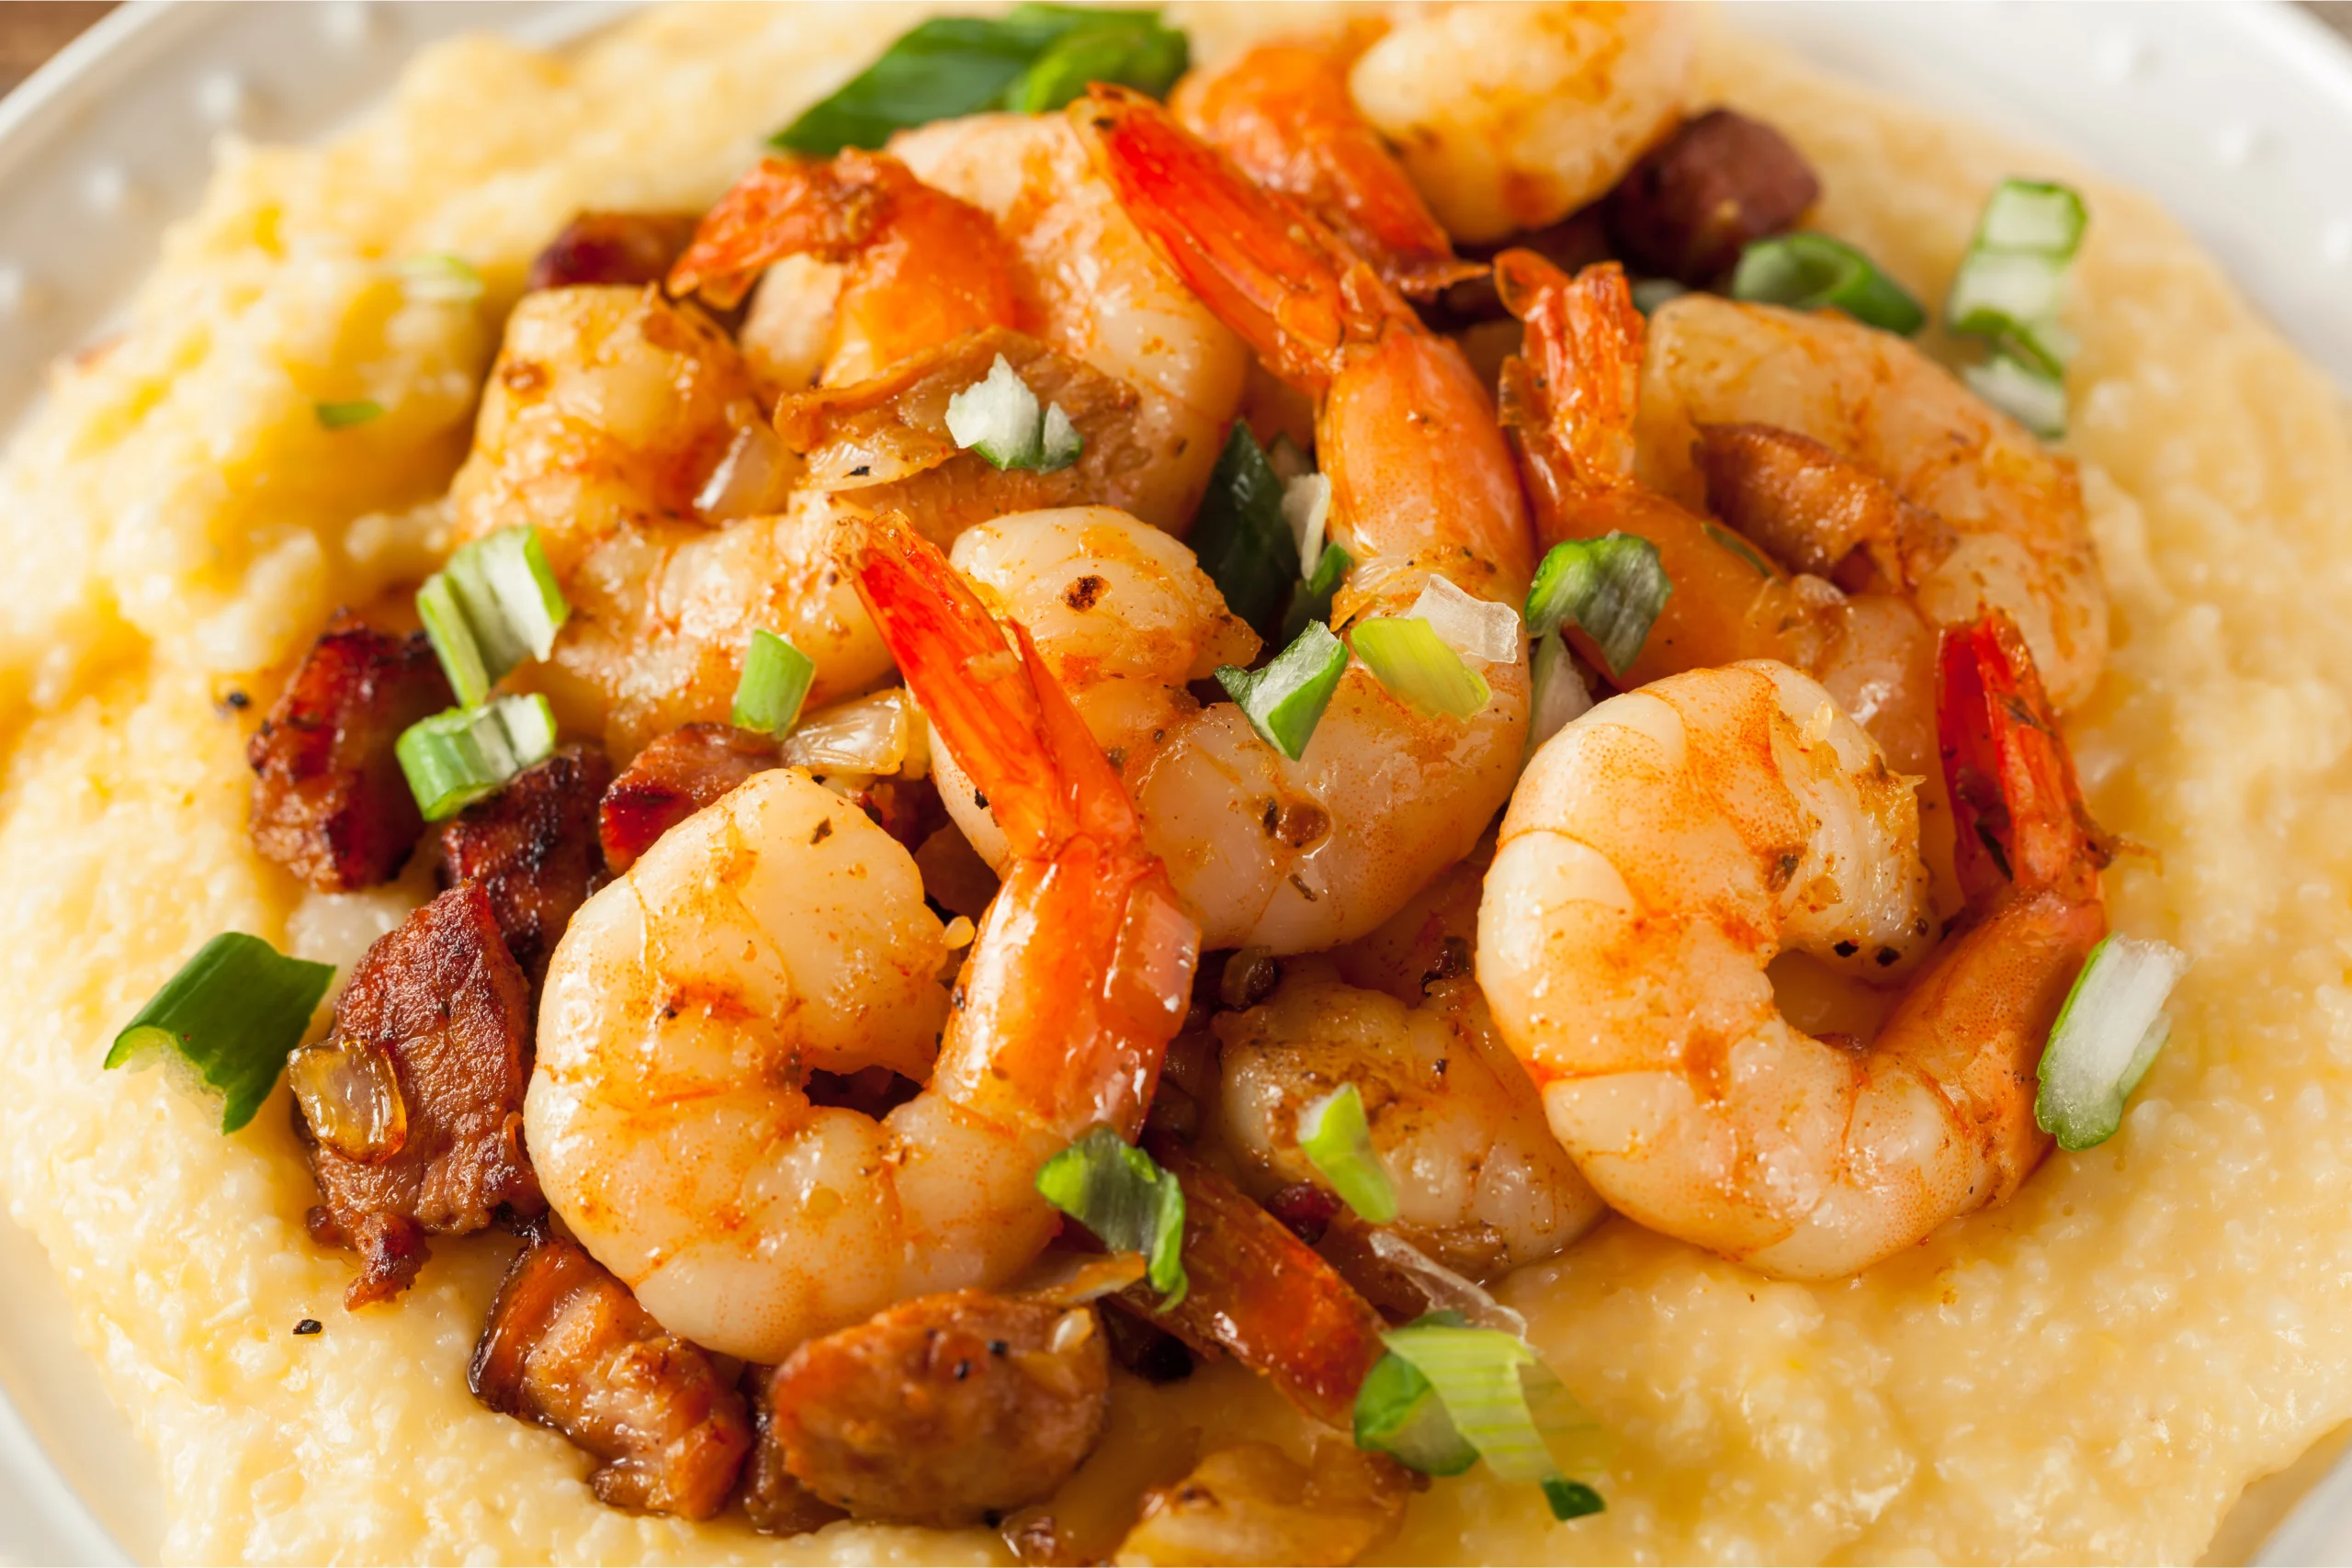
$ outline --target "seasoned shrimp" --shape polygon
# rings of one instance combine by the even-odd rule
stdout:
[[[2105,852],[2081,808],[2071,765],[2022,643],[1999,617],[1944,634],[1939,699],[1970,912],[1869,1043],[1804,1033],[1782,1016],[1766,964],[1787,950],[1850,974],[1900,975],[1935,946],[1913,791],[1815,681],[1767,660],[1676,675],[1590,709],[1538,753],[1505,819],[1481,909],[1478,973],[1499,1030],[1539,1083],[1553,1131],[1610,1204],[1641,1223],[1786,1278],[1835,1278],[1870,1266],[1956,1216],[2007,1199],[2048,1147],[2033,1119],[2034,1067],[2054,1016],[2106,922],[2098,875]]]
[[[1418,1008],[1346,984],[1322,961],[1286,963],[1281,985],[1265,1003],[1248,1011],[1218,1014],[1212,1026],[1222,1043],[1221,1125],[1227,1146],[1239,1156],[1261,1193],[1302,1182],[1330,1188],[1296,1145],[1298,1118],[1319,1098],[1353,1084],[1366,1110],[1372,1142],[1391,1175],[1400,1204],[1395,1230],[1451,1269],[1484,1279],[1553,1254],[1582,1234],[1603,1213],[1600,1201],[1546,1127],[1542,1102],[1525,1071],[1495,1034],[1485,1001],[1468,975],[1436,982]]]
[[[1058,1225],[1033,1182],[1042,1161],[1098,1122],[1134,1135],[1187,1000],[1197,937],[1136,835],[1133,811],[1107,766],[1034,657],[1020,660],[930,547],[897,528],[861,544],[857,576],[903,669],[967,770],[998,798],[1018,850],[1004,889],[989,908],[950,1008],[944,938],[910,854],[856,809],[794,768],[763,772],[673,829],[578,913],[549,965],[525,1132],[550,1201],[576,1235],[667,1327],[717,1351],[773,1363],[803,1341],[920,1294],[999,1284],[1034,1258]],[[928,1083],[882,1118],[810,1100],[808,1075],[875,1066]]]
[[[1348,70],[1377,29],[1358,28],[1330,37],[1263,44],[1218,69],[1193,72],[1180,84],[1169,103],[1187,127],[1225,152],[1254,180],[1294,198],[1328,224],[1393,286],[1413,298],[1430,298],[1482,269],[1454,257],[1451,241],[1412,185],[1410,178],[1350,96]]]
[[[1394,147],[1438,219],[1457,242],[1484,243],[1554,223],[1611,189],[1643,152],[1669,132],[1681,117],[1695,51],[1696,28],[1688,7],[1674,5],[1548,3],[1453,5],[1409,12],[1355,62],[1349,79],[1356,105]]]

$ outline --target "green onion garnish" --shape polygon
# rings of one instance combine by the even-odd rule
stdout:
[[[1348,550],[1335,544],[1326,544],[1320,550],[1312,574],[1293,592],[1282,631],[1282,638],[1286,644],[1302,633],[1306,626],[1317,621],[1328,624],[1337,591],[1354,563]]]
[[[1245,421],[1236,420],[1214,470],[1189,537],[1200,566],[1218,588],[1231,612],[1264,637],[1271,635],[1294,594],[1303,567],[1298,546],[1283,513],[1284,488]]]
[[[1047,410],[1001,354],[997,355],[987,376],[951,397],[944,414],[949,433],[961,447],[971,450],[1000,469],[1058,470],[1076,461],[1083,447],[1082,437],[1057,404]]]
[[[1140,1252],[1148,1261],[1147,1279],[1163,1293],[1162,1311],[1181,1303],[1189,1289],[1182,1257],[1185,1206],[1182,1186],[1143,1151],[1129,1145],[1108,1126],[1098,1125],[1046,1162],[1035,1178],[1036,1190],[1057,1209],[1080,1223],[1111,1250]]]
[[[1296,546],[1302,572],[1310,578],[1317,571],[1327,544],[1331,487],[1329,478],[1309,470],[1283,479],[1281,510],[1285,524],[1290,527]]]
[[[2054,1022],[2039,1067],[2040,1087],[2035,1104],[2036,1122],[2069,1152],[2105,1142],[2119,1128],[2127,1098],[2143,1077],[2169,1035],[2171,1021],[2162,1006],[2190,962],[2185,953],[2162,942],[2110,934],[2093,949]]]
[[[461,258],[447,254],[429,254],[410,257],[399,265],[403,294],[414,301],[469,303],[481,297],[485,286],[480,274]]]
[[[1733,276],[1732,298],[1807,310],[1834,306],[1862,323],[1905,336],[1916,334],[1926,322],[1926,313],[1917,299],[1854,247],[1818,232],[1800,231],[1750,243],[1743,252]]]
[[[485,705],[447,710],[412,725],[396,742],[396,755],[425,819],[444,820],[496,790],[518,773],[554,753],[557,733],[553,712],[545,695],[502,695]]]
[[[1353,1412],[1353,1439],[1360,1449],[1386,1452],[1419,1473],[1436,1476],[1457,1475],[1477,1461],[1478,1452],[1457,1431],[1432,1383],[1409,1361],[1392,1352],[1384,1355],[1360,1386]],[[1451,1311],[1428,1314],[1417,1321],[1422,1325],[1463,1325],[1462,1314]]]
[[[2014,419],[2040,439],[2054,440],[2064,435],[2069,410],[2063,378],[2047,374],[2033,366],[1997,352],[1984,363],[1962,367],[1962,379],[1978,398]]]
[[[1634,535],[1612,533],[1596,539],[1570,540],[1553,547],[1539,566],[1527,598],[1523,617],[1529,634],[1539,638],[1572,623],[1594,641],[1612,675],[1623,675],[1638,656],[1672,588],[1655,545]]]
[[[1371,1140],[1366,1112],[1358,1088],[1351,1083],[1310,1103],[1298,1118],[1297,1145],[1316,1169],[1329,1181],[1333,1190],[1361,1218],[1373,1224],[1386,1224],[1396,1218],[1400,1208],[1392,1180]]]
[[[183,1066],[222,1099],[221,1132],[232,1133],[246,1125],[269,1094],[335,974],[333,965],[283,956],[266,942],[246,933],[228,932],[212,938],[153,997],[115,1039],[103,1066],[110,1069],[161,1056]]]
[[[1309,622],[1292,643],[1264,667],[1252,672],[1231,665],[1216,669],[1216,678],[1261,737],[1292,761],[1300,760],[1347,667],[1348,647],[1321,622]]]
[[[417,606],[426,632],[461,706],[478,706],[487,699],[490,687],[527,658],[546,659],[571,611],[533,527],[526,525],[501,530],[459,548],[418,592]]]
[[[899,130],[996,108],[1035,113],[1056,109],[1081,94],[1091,79],[1117,83],[1159,96],[1182,75],[1190,60],[1185,34],[1161,25],[1157,12],[1029,3],[993,18],[955,17],[929,19],[900,37],[867,69],[770,139],[783,150],[826,156],[847,147],[880,148]]]
[[[1691,291],[1686,286],[1672,278],[1661,277],[1637,279],[1631,284],[1630,294],[1634,307],[1645,316],[1650,315],[1668,302]]]
[[[363,399],[345,400],[324,400],[314,403],[314,412],[320,425],[330,431],[341,430],[372,421],[382,416],[386,411],[379,402]]]
[[[2087,228],[2087,210],[2077,192],[2056,183],[2008,179],[1995,190],[1980,215],[1972,244],[1956,273],[1945,306],[1947,323],[1953,332],[1981,338],[1990,349],[1988,360],[1962,373],[1973,391],[2045,439],[2063,435],[2066,415],[2064,374],[2075,344],[2059,321],[2069,269]]]
[[[1384,686],[1398,697],[1427,713],[1465,720],[1483,710],[1491,698],[1491,688],[1482,675],[1470,668],[1460,654],[1442,639],[1427,619],[1417,616],[1367,618],[1355,624],[1349,637],[1354,651]]]
[[[1540,637],[1532,650],[1530,722],[1527,753],[1531,756],[1554,735],[1593,705],[1591,695],[1563,637],[1555,630]]]
[[[784,638],[763,628],[753,631],[733,701],[730,720],[736,728],[783,737],[795,728],[816,671],[814,661]]]

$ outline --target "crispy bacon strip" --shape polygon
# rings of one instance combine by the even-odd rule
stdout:
[[[390,1153],[369,1159],[351,1157],[327,1141],[334,1130],[313,1128],[298,1116],[323,1202],[310,1212],[310,1231],[321,1243],[356,1247],[363,1269],[345,1295],[350,1308],[390,1298],[404,1289],[426,1256],[425,1235],[467,1234],[485,1227],[500,1206],[525,1216],[543,1212],[546,1203],[524,1148],[520,1111],[529,1062],[529,987],[505,945],[485,891],[468,883],[444,893],[375,943],[361,959],[336,1006],[333,1048],[382,1053],[389,1060],[401,1105],[403,1132]]]
[[[599,808],[599,832],[605,862],[615,875],[624,872],[671,828],[723,796],[755,773],[780,765],[777,747],[770,738],[725,725],[697,722],[663,735],[639,752],[605,791]]]
[[[314,644],[247,746],[247,761],[254,773],[250,831],[255,850],[322,892],[351,891],[387,881],[401,869],[423,829],[423,819],[394,754],[398,737],[409,725],[450,705],[455,699],[424,636],[381,633],[346,613],[338,615]]]
[[[599,841],[599,803],[612,776],[609,763],[598,747],[573,744],[516,776],[498,793],[465,811],[441,829],[448,879],[479,884],[486,893],[509,950],[537,991],[555,945],[572,915],[605,874],[605,856]]]
[[[574,218],[534,260],[524,285],[527,292],[580,285],[639,286],[660,282],[694,237],[698,219],[693,212],[584,211]]]
[[[618,1507],[705,1520],[724,1507],[753,1437],[742,1401],[704,1350],[666,1332],[622,1284],[574,1242],[540,1230],[514,1260],[494,1301],[469,1371],[469,1387],[490,1408],[551,1427],[602,1461],[588,1480],[598,1499]]]
[[[1805,435],[1765,423],[1700,424],[1691,455],[1705,481],[1708,511],[1791,570],[1833,579],[1851,592],[1903,592],[1907,586],[1905,562],[1949,548],[1948,531],[1938,518],[1904,500],[1880,476]]]

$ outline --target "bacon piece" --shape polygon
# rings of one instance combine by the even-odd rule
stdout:
[[[753,1438],[741,1397],[725,1382],[707,1352],[666,1332],[621,1283],[573,1241],[540,1230],[514,1261],[495,1298],[468,1372],[470,1390],[489,1408],[548,1427],[602,1461],[588,1480],[598,1499],[614,1506],[706,1520],[724,1506]]]
[[[599,810],[601,841],[605,863],[615,875],[624,872],[668,829],[718,799],[755,773],[781,765],[776,744],[767,737],[722,724],[695,723],[662,736],[639,752],[605,790]]]
[[[820,1500],[788,1472],[780,1442],[774,1436],[774,1406],[769,1393],[775,1369],[759,1364],[745,1365],[739,1385],[751,1411],[754,1440],[737,1496],[754,1529],[765,1534],[786,1536],[804,1534],[845,1517],[842,1511]]]
[[[599,804],[613,775],[602,750],[575,743],[519,774],[495,794],[443,826],[442,840],[448,880],[477,883],[485,892],[509,950],[537,992],[555,944],[573,914],[604,875],[605,859],[599,840]]]
[[[1787,569],[1833,579],[1851,592],[1900,592],[1908,586],[1905,561],[1936,558],[1949,548],[1949,532],[1939,519],[1905,501],[1875,473],[1805,435],[1765,423],[1700,424],[1691,456],[1704,480],[1709,511],[1739,534],[1753,540]]]
[[[1735,265],[1746,243],[1792,229],[1821,195],[1818,180],[1802,154],[1770,125],[1719,107],[1687,121],[1632,169],[1602,205],[1611,240],[1636,272],[1672,277],[1698,288],[1715,281]]]
[[[394,753],[398,736],[410,725],[452,705],[454,697],[424,636],[380,633],[347,613],[338,615],[310,650],[247,747],[247,761],[254,773],[250,831],[255,850],[322,892],[350,891],[387,881],[401,867],[423,829],[423,818]]]
[[[907,1302],[860,1325],[804,1344],[772,1375],[767,1394],[774,1412],[766,1440],[780,1447],[786,1470],[819,1497],[859,1517],[944,1525],[964,1524],[1040,1499],[1067,1479],[1099,1440],[1107,1414],[1109,1358],[1095,1309],[964,1291]]]
[[[524,283],[526,292],[579,285],[645,285],[661,281],[693,238],[699,216],[691,212],[588,211],[578,214],[536,257]]]
[[[523,1145],[521,1109],[529,1060],[528,986],[502,938],[487,893],[478,886],[462,883],[417,910],[363,954],[336,1006],[333,1042],[338,1048],[379,1050],[390,1059],[404,1114],[404,1134],[390,1155],[367,1161],[338,1151],[297,1114],[323,1201],[309,1216],[311,1235],[324,1244],[352,1246],[361,1254],[362,1271],[345,1294],[349,1308],[390,1298],[403,1290],[425,1257],[426,1235],[464,1235],[485,1227],[499,1206],[530,1216],[547,1206]]]

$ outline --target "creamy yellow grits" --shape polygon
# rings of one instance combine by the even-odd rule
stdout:
[[[119,344],[61,378],[0,473],[11,591],[0,597],[0,1180],[68,1284],[81,1340],[160,1460],[173,1560],[932,1560],[1004,1556],[994,1536],[840,1526],[795,1541],[614,1512],[590,1497],[585,1455],[470,1399],[462,1372],[505,1256],[498,1241],[444,1242],[407,1298],[353,1316],[337,1304],[351,1262],[303,1236],[312,1190],[279,1100],[233,1139],[162,1076],[99,1072],[111,1033],[202,939],[231,927],[347,959],[417,890],[311,900],[246,847],[243,690],[262,705],[331,608],[416,579],[436,559],[437,497],[469,438],[473,391],[530,254],[579,207],[700,206],[750,161],[757,138],[866,59],[911,15],[870,7],[692,10],[650,15],[562,61],[478,40],[434,51],[360,130],[321,149],[230,148],[200,213],[175,231]],[[2352,434],[2339,394],[2239,300],[2212,264],[2149,203],[2084,180],[2096,216],[2077,275],[2073,433],[2117,610],[2114,661],[2073,738],[2101,819],[2148,848],[2109,874],[2115,923],[2192,953],[2172,1043],[2109,1145],[2051,1161],[2008,1208],[1971,1217],[1858,1280],[1779,1284],[1617,1222],[1507,1286],[1549,1358],[1616,1433],[1604,1516],[1555,1526],[1532,1491],[1464,1476],[1415,1502],[1395,1560],[2193,1560],[2245,1483],[2289,1462],[2352,1410]],[[1939,297],[1984,193],[2003,175],[2072,171],[1714,37],[1696,102],[1726,101],[1772,120],[1804,147],[1829,192],[1820,218],[1928,299]],[[1157,1393],[1125,1386],[1114,1425],[1163,1456],[1249,1436],[1303,1446],[1307,1434],[1270,1393],[1227,1367]],[[471,259],[492,281],[481,304],[403,303],[394,264],[444,250]],[[1177,8],[1204,56],[1297,10]],[[390,412],[371,424],[324,432],[313,401],[368,397]]]

